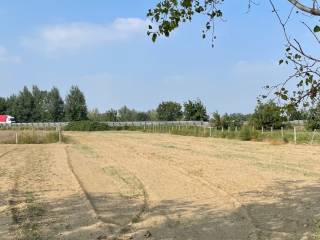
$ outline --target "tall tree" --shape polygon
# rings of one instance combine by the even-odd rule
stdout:
[[[147,113],[149,117],[147,117],[151,120],[149,121],[155,121],[159,120],[157,111],[155,110],[149,110]]]
[[[14,117],[20,122],[33,122],[34,120],[34,112],[35,108],[33,96],[29,89],[25,86],[22,91],[21,91],[17,97],[11,97],[11,101],[10,99],[9,102],[12,101],[11,111],[12,111]]]
[[[6,106],[7,104],[6,114],[14,116],[18,115],[16,114],[17,106],[16,108],[17,102],[17,97],[16,95],[12,95],[6,99]],[[16,120],[18,120],[17,117]]]
[[[88,118],[88,114],[86,102],[84,94],[81,91],[77,86],[72,86],[69,93],[66,98],[65,105],[65,116],[67,121],[76,121],[87,120]]]
[[[193,101],[189,100],[188,102],[184,103],[184,119],[188,121],[208,121],[209,117],[207,114],[207,112],[206,108],[200,99],[198,99]]]
[[[49,119],[47,106],[48,102],[48,97],[47,99],[48,94],[47,91],[40,90],[37,86],[33,86],[32,89],[32,93],[34,104],[33,114],[32,118],[34,122],[47,122]]]
[[[182,119],[183,115],[182,108],[181,104],[174,102],[170,101],[166,101],[168,102],[164,102],[160,103],[156,111],[157,111],[157,115],[159,120],[162,121],[177,121]]]
[[[130,109],[126,106],[124,106],[118,110],[119,120],[124,122],[127,121],[137,121],[137,111],[133,109]]]
[[[97,108],[95,108],[91,110],[88,113],[88,119],[92,121],[101,121],[102,119],[102,115]]]
[[[106,121],[113,122],[117,122],[118,120],[118,114],[117,110],[113,109],[108,109],[110,110],[107,110],[104,114],[103,120]]]
[[[138,112],[136,116],[136,120],[139,121],[148,121],[150,120],[149,116],[147,112]]]
[[[0,116],[2,114],[6,114],[7,108],[7,102],[5,98],[1,97],[0,98]]]
[[[47,108],[49,121],[58,122],[59,122],[63,121],[64,117],[64,102],[60,94],[59,90],[55,87],[54,86],[48,94],[47,99],[48,97],[47,104]]]
[[[214,112],[212,115],[212,119],[210,121],[215,127],[220,128],[222,127],[221,118],[220,113],[219,115],[218,111]]]

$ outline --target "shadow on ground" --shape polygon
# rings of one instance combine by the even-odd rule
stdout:
[[[246,196],[250,201],[237,208],[230,210],[211,209],[209,204],[198,204],[194,202],[182,201],[164,201],[153,207],[147,208],[145,213],[140,219],[136,219],[131,227],[124,228],[135,218],[135,213],[130,206],[136,204],[134,199],[128,200],[128,207],[119,202],[122,198],[110,195],[101,195],[94,193],[95,204],[99,204],[98,215],[104,216],[101,222],[86,199],[78,195],[74,195],[61,199],[55,199],[49,202],[41,200],[42,192],[0,192],[0,229],[1,239],[37,240],[44,239],[109,239],[121,228],[126,231],[122,232],[131,238],[122,237],[117,239],[176,239],[180,240],[193,239],[205,240],[222,239],[313,239],[316,229],[316,220],[320,218],[320,186],[318,182],[312,184],[301,181],[278,182],[261,191],[251,192],[242,192],[240,196]],[[10,216],[10,224],[6,225],[3,216]],[[106,209],[102,209],[105,203]],[[4,214],[5,210],[8,215]]]

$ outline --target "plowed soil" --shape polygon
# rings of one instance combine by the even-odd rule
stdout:
[[[70,144],[30,145],[0,145],[0,240],[73,239],[77,240],[96,239],[147,239],[186,240],[197,239],[201,240],[224,239],[314,239],[320,218],[320,147],[303,145],[272,145],[267,143],[245,142],[229,140],[175,136],[164,134],[147,134],[132,132],[103,132],[99,133],[65,133],[70,140]]]

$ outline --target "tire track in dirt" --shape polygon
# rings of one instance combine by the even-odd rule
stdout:
[[[142,192],[143,196],[143,204],[138,213],[134,216],[131,219],[128,223],[121,226],[114,222],[107,221],[100,215],[99,210],[96,206],[92,198],[89,193],[86,189],[83,182],[75,171],[71,161],[70,153],[69,152],[68,147],[64,147],[67,156],[67,160],[68,166],[71,172],[85,196],[97,219],[103,224],[114,225],[118,225],[117,230],[113,230],[112,239],[118,239],[123,235],[129,232],[133,224],[138,222],[143,214],[147,211],[148,207],[148,194],[143,184],[139,178],[132,173],[125,169],[126,172],[138,182],[139,187]],[[120,174],[117,176],[125,183],[129,186],[132,184],[128,182],[128,178],[126,178]],[[93,160],[92,162],[102,163],[97,161]],[[104,239],[102,235],[100,239]]]
[[[0,153],[0,158],[4,157],[12,152],[16,151],[18,148],[14,148],[14,149],[9,150],[1,154]]]
[[[70,153],[69,155],[68,147],[65,147],[64,149],[66,153],[67,159],[67,163],[70,170],[72,174],[76,180],[81,190],[84,194],[90,206],[94,212],[96,218],[102,223],[107,223],[108,225],[108,222],[104,221],[100,216],[97,209],[94,204],[89,194],[84,187],[84,185],[82,181],[81,181],[79,177],[75,172],[71,162]]]
[[[125,173],[126,172],[134,179],[130,181],[130,179],[124,177],[124,174],[117,174],[117,178],[118,177],[129,186],[133,184],[137,187],[142,191],[143,199],[143,204],[139,211],[130,221],[130,222],[119,228],[116,232],[113,237],[116,239],[120,238],[123,235],[129,232],[133,224],[134,224],[140,221],[141,217],[148,211],[149,205],[149,197],[145,187],[141,180],[134,174],[127,169],[125,169]],[[137,180],[137,184],[132,183]]]

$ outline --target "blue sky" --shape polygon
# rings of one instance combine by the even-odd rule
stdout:
[[[216,110],[220,112],[251,112],[256,104],[256,97],[263,92],[262,87],[268,83],[283,80],[288,73],[288,69],[277,65],[278,59],[282,57],[283,43],[283,34],[266,0],[246,14],[247,1],[228,1],[224,7],[226,21],[217,23],[217,39],[213,50],[209,41],[201,39],[201,27],[204,19],[197,19],[192,23],[183,26],[168,39],[161,39],[154,45],[146,35],[146,11],[156,4],[156,0],[141,0],[137,1],[127,0],[81,0],[73,1],[51,0],[2,0],[0,4],[0,84],[0,96],[8,96],[21,90],[24,85],[31,86],[35,84],[47,90],[56,85],[61,91],[62,95],[66,94],[71,85],[78,85],[85,93],[90,108],[97,107],[102,111],[111,108],[118,108],[124,105],[141,110],[154,109],[162,100],[173,100],[181,103],[189,99],[201,98],[210,113]],[[287,1],[281,1],[284,12]]]

